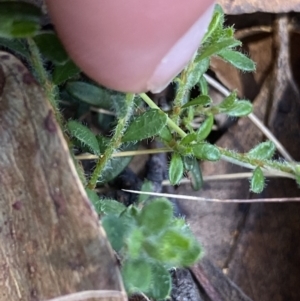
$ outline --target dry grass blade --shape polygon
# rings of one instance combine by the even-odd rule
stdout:
[[[120,292],[121,291],[105,290],[90,290],[88,291],[84,291],[70,294],[62,296],[47,300],[48,301],[78,301],[90,299],[95,298],[107,300],[110,298],[122,298],[120,299],[125,300],[127,299],[124,293]]]
[[[185,195],[181,195],[164,193],[144,192],[133,190],[127,190],[123,189],[123,191],[131,193],[147,195],[152,196],[156,196],[170,198],[178,199],[191,200],[203,202],[227,203],[271,203],[292,202],[300,202],[300,197],[290,198],[268,198],[262,199],[264,198],[252,199],[222,199],[208,198],[192,196]]]

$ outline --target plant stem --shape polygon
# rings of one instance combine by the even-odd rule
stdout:
[[[95,189],[98,179],[100,177],[102,170],[106,167],[107,163],[111,158],[115,150],[119,148],[122,142],[122,137],[124,132],[125,132],[128,121],[132,114],[132,110],[134,105],[134,101],[135,95],[130,93],[126,94],[125,106],[125,110],[120,118],[119,117],[118,123],[115,129],[115,132],[110,142],[103,155],[99,158],[95,168],[87,186],[90,189]]]
[[[168,126],[173,130],[178,133],[180,137],[184,138],[187,134],[171,119],[168,116],[167,122]],[[161,110],[151,99],[149,96],[144,93],[141,93],[140,96],[151,108]]]
[[[237,153],[232,151],[227,150],[221,147],[216,146],[219,150],[221,154],[221,159],[235,164],[241,166],[249,168],[254,169],[259,166],[267,171],[272,173],[290,178],[296,179],[296,176],[292,167],[290,164],[288,164],[276,161],[268,160],[261,160],[251,157],[246,154]],[[186,133],[172,120],[168,117],[167,123],[169,127],[173,130],[182,138],[186,137]],[[147,95],[143,93],[144,94],[140,94],[141,97],[151,108],[160,109]]]
[[[60,125],[61,126],[62,125],[62,121],[63,119],[58,107],[58,103],[57,90],[55,85],[49,80],[48,75],[43,65],[43,61],[41,55],[37,46],[32,38],[28,38],[27,41],[31,57],[31,61],[33,69],[36,73],[37,79],[43,88],[47,98],[51,104],[53,108],[55,113],[56,119]]]

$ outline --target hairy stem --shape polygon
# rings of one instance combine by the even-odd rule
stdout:
[[[61,126],[62,124],[62,116],[60,112],[58,107],[58,103],[57,90],[55,85],[49,80],[48,75],[44,67],[43,62],[41,55],[37,46],[32,38],[28,38],[27,41],[31,57],[31,63],[34,71],[35,71],[37,79],[43,88],[47,98],[51,104],[53,108],[55,113],[56,119]]]
[[[119,118],[118,123],[115,129],[115,132],[110,142],[103,155],[99,158],[91,177],[87,186],[91,189],[95,189],[98,179],[101,173],[111,158],[114,151],[119,148],[122,142],[122,137],[126,129],[126,126],[130,117],[131,117],[134,104],[134,99],[135,95],[129,93],[126,95],[125,106],[124,111],[121,117]]]

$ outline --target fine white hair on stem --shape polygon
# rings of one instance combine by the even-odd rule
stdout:
[[[121,300],[127,300],[127,296],[123,292],[119,291],[109,290],[86,290],[88,291],[83,291],[69,294],[51,299],[45,300],[48,301],[78,301],[95,298],[105,299],[106,300],[109,298],[121,298]]]
[[[143,192],[134,190],[130,190],[122,189],[123,191],[137,194],[141,194],[153,196],[157,196],[169,198],[180,199],[197,201],[202,202],[226,203],[268,203],[289,202],[300,202],[300,197],[290,198],[269,198],[247,199],[221,199],[209,198],[194,196],[182,195],[163,193]]]
[[[257,126],[266,137],[274,143],[277,149],[286,160],[292,162],[294,161],[292,157],[278,140],[264,124],[259,119],[255,114],[251,113],[247,116],[252,122],[253,122],[255,126]],[[230,91],[227,89],[221,84],[211,77],[206,74],[204,76],[208,83],[210,85],[226,97],[230,95]]]

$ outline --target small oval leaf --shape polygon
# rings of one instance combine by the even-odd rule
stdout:
[[[207,95],[201,95],[196,98],[190,101],[181,107],[184,108],[182,109],[187,108],[193,106],[207,106],[211,104],[212,102],[211,98]]]
[[[161,198],[157,198],[144,206],[138,217],[139,225],[144,226],[145,232],[153,234],[163,230],[170,222],[173,216],[173,207],[171,203],[167,199]]]
[[[211,144],[207,143],[201,143],[194,146],[193,145],[192,151],[196,158],[204,160],[212,161],[216,161],[220,159],[221,155],[219,149],[215,146]]]
[[[256,70],[256,66],[254,62],[249,58],[240,52],[229,49],[223,49],[218,55],[223,59],[228,62],[236,68],[241,70],[244,71],[251,72],[249,71],[254,71]]]
[[[124,244],[124,240],[128,232],[129,228],[124,222],[123,219],[116,215],[107,215],[102,218],[101,222],[104,228],[111,245],[116,252],[120,251]]]
[[[164,266],[158,263],[156,263],[151,265],[152,271],[152,278],[150,287],[146,293],[149,297],[155,300],[164,300],[168,298],[170,294],[171,290],[171,283],[172,285],[170,273],[168,271]]]
[[[271,141],[267,141],[262,143],[261,143],[256,146],[248,152],[248,155],[253,158],[265,160],[263,159],[271,159],[273,156],[276,150],[276,148],[275,144]]]
[[[169,142],[173,139],[172,134],[169,128],[167,127],[163,127],[159,133],[160,138],[163,140],[167,142]]]
[[[251,191],[253,191],[255,193],[260,193],[263,191],[265,184],[265,178],[262,171],[260,167],[257,167],[253,172],[253,174],[251,180]]]
[[[192,70],[188,73],[187,81],[186,85],[187,89],[191,89],[193,87],[197,84],[198,84],[199,80],[202,76],[208,69],[210,64],[210,60],[207,58],[195,63],[194,61]]]
[[[195,61],[196,62],[200,61],[204,59],[213,55],[217,54],[225,48],[229,47],[233,47],[240,46],[241,44],[241,42],[233,38],[225,38],[227,39],[223,39],[215,43],[213,43],[204,48],[196,58]]]
[[[145,292],[149,290],[152,279],[152,275],[151,264],[143,259],[138,259],[140,260],[126,260],[121,270],[122,276],[126,289],[130,294],[135,293],[141,292]]]
[[[137,141],[152,137],[160,132],[167,122],[167,115],[159,110],[155,109],[151,109],[136,117],[135,117],[129,125],[123,137],[122,141],[124,142]]]
[[[62,44],[57,36],[54,32],[44,32],[39,34],[34,37],[34,40],[38,47],[41,53],[49,60],[55,64],[62,64],[66,63],[69,59],[69,57]]]
[[[235,102],[233,106],[226,112],[229,116],[237,117],[246,116],[252,113],[253,107],[251,103],[249,101],[245,100],[242,100]]]
[[[230,93],[230,95],[225,98],[218,106],[221,112],[222,111],[224,110],[225,112],[229,110],[230,110],[237,100],[237,93],[238,92],[234,91]]]
[[[183,162],[181,156],[177,153],[173,153],[171,159],[169,170],[169,175],[170,183],[173,185],[177,185],[180,181],[182,179],[183,173]]]
[[[185,136],[180,142],[181,145],[187,145],[194,141],[196,141],[197,137],[197,135],[194,131],[194,133],[190,133]]]
[[[98,155],[100,154],[100,150],[97,138],[91,130],[82,124],[76,121],[72,120],[67,123],[67,128],[70,133],[71,136],[75,138],[83,144],[83,145],[88,147],[92,153]]]
[[[211,113],[210,115],[208,115],[204,122],[203,122],[199,128],[196,133],[197,135],[197,141],[201,141],[207,138],[207,137],[210,133],[212,129],[214,122],[214,117]]]
[[[192,165],[188,172],[188,178],[190,179],[193,190],[197,191],[201,189],[203,185],[203,178],[201,169],[199,163],[195,157],[193,157],[191,166]]]
[[[74,62],[70,60],[68,60],[65,64],[61,65],[56,65],[54,68],[52,79],[55,85],[59,85],[63,83],[67,80],[80,73],[80,69],[76,66]]]

